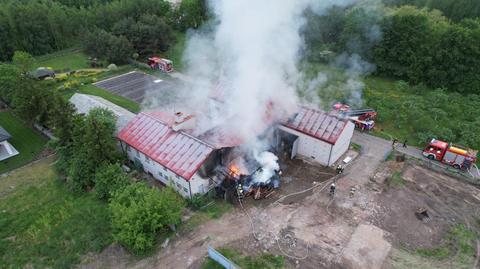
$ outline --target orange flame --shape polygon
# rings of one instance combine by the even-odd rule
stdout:
[[[230,172],[232,176],[236,177],[240,176],[240,169],[236,166],[233,164],[232,164],[229,169],[230,169]]]

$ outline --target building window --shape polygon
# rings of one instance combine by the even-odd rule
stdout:
[[[163,177],[165,176],[161,173],[163,172],[159,172],[160,177],[164,178]]]
[[[150,163],[150,158],[149,157],[145,155],[145,159],[146,163]]]
[[[176,186],[180,189],[183,187],[178,183],[176,183]]]
[[[185,193],[188,193],[188,190],[185,186],[183,189]]]
[[[137,149],[136,151],[136,156],[139,157],[140,157],[140,153]]]
[[[128,152],[131,152],[131,147],[127,144],[126,143],[126,148]]]
[[[162,167],[165,172],[167,172],[167,169],[164,167]]]

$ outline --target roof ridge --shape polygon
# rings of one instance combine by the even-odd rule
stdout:
[[[180,130],[178,131],[173,130],[173,128],[163,121],[151,115],[146,112],[142,112],[138,113],[146,116],[156,121],[161,123],[166,126],[171,130],[175,132],[180,133],[205,145],[213,149],[215,149],[216,148],[212,145],[194,136]]]

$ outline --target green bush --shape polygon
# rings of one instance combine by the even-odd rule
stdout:
[[[72,80],[65,82],[63,85],[63,87],[65,90],[76,89],[81,85],[81,82],[77,80]]]
[[[205,195],[197,193],[192,198],[188,200],[188,206],[193,209],[195,210],[199,210],[200,209],[209,203],[212,199],[207,195]]]
[[[130,185],[125,188],[120,190],[115,193],[109,205],[112,219],[113,237],[116,241],[126,247],[135,254],[140,254],[153,248],[156,236],[158,232],[169,225],[174,225],[179,223],[184,206],[184,201],[173,189],[167,188],[160,191],[156,189],[150,188],[144,183],[136,183]]]
[[[131,180],[123,171],[120,165],[118,164],[111,164],[100,167],[97,171],[95,175],[95,193],[99,199],[109,200],[113,195],[117,191],[131,184]]]

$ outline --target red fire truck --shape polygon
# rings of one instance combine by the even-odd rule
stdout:
[[[423,150],[423,155],[429,159],[434,160],[440,161],[445,164],[450,165],[458,169],[462,169],[466,170],[471,168],[471,167],[476,161],[478,151],[476,151],[457,145],[453,145],[443,141],[432,139],[428,146]]]
[[[153,69],[157,69],[163,72],[168,73],[172,72],[174,70],[172,61],[167,59],[161,58],[157,56],[153,56],[153,57],[148,58],[148,65]]]
[[[361,109],[353,110],[348,105],[340,103],[333,104],[333,109],[337,111],[342,115],[349,118],[355,125],[355,127],[363,131],[369,131],[373,129],[375,125],[375,120],[377,113],[375,110],[369,108],[365,109]]]

